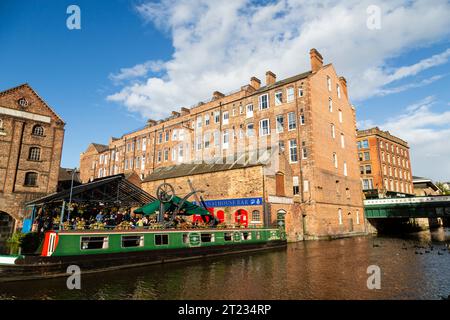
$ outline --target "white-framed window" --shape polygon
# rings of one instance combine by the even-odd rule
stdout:
[[[298,95],[299,97],[303,97],[304,93],[303,87],[299,87],[298,90]]]
[[[275,106],[278,106],[282,104],[283,102],[283,92],[280,90],[275,92]]]
[[[287,101],[288,103],[294,101],[294,87],[288,87],[287,90]]]
[[[220,132],[217,130],[215,130],[213,134],[214,146],[216,146],[216,147],[220,145]]]
[[[356,224],[358,224],[359,226],[360,222],[360,213],[358,208],[356,211]]]
[[[204,138],[204,148],[206,149],[210,147],[210,133],[205,133]]]
[[[362,179],[362,184],[363,190],[372,190],[373,188],[373,180],[371,179]]]
[[[142,139],[142,151],[145,151],[146,150],[147,140],[145,137]],[[174,132],[176,132],[175,129]]]
[[[293,194],[296,195],[300,193],[299,186],[299,177],[297,176],[293,176]]]
[[[332,88],[331,79],[328,75],[327,77],[327,85],[328,91],[330,91],[331,93]]]
[[[197,136],[196,139],[196,150],[198,151],[202,149],[202,138],[201,136]]]
[[[205,117],[205,126],[208,126],[210,123],[210,118],[209,114],[206,114]]]
[[[226,125],[229,123],[229,113],[228,111],[224,111],[223,114],[223,124]]]
[[[169,159],[169,149],[165,148],[167,149],[164,149],[164,161],[168,161]]]
[[[244,113],[244,108],[241,104],[239,107],[239,113],[242,114]]]
[[[330,124],[331,131],[331,135],[334,140],[335,137],[335,125],[334,124]]]
[[[348,173],[347,170],[347,165],[346,161],[344,161],[343,168],[344,177],[345,175],[346,177]]]
[[[284,116],[282,115],[277,115],[276,118],[276,132],[279,133],[283,132],[284,130]]]
[[[167,131],[165,133],[165,142],[168,142],[170,139],[170,133],[171,132]]]
[[[270,124],[269,119],[261,119],[259,125],[259,135],[261,136],[265,136],[270,135]]]
[[[232,110],[232,116],[234,117],[236,115],[236,111],[234,107]]]
[[[158,150],[157,157],[157,161],[159,164],[162,160],[162,151],[160,150]]]
[[[220,111],[215,111],[214,114],[214,121],[215,123],[219,123],[220,121]]]
[[[338,221],[339,225],[342,225],[343,223],[342,209],[340,207],[338,210]]]
[[[197,119],[197,128],[201,128],[202,126],[203,120],[202,116],[198,116]]]
[[[248,104],[246,107],[246,117],[249,118],[253,117],[253,104]]]
[[[126,171],[128,168],[128,159],[125,159],[125,164],[124,165]]]
[[[130,158],[129,161],[129,168],[132,169],[133,169],[133,163],[134,159],[132,158]]]
[[[343,133],[340,134],[341,148],[345,148],[345,137]]]
[[[336,83],[337,95],[340,100],[341,96],[341,91],[340,86],[341,85],[337,84]]]
[[[223,133],[223,142],[222,147],[223,149],[227,149],[229,144],[229,134],[228,130],[225,130]]]
[[[178,137],[179,141],[184,141],[185,136],[185,132],[184,129],[179,129],[178,132]]]
[[[337,168],[338,168],[338,163],[337,154],[335,153],[332,154],[332,159],[334,167]]]
[[[290,162],[293,163],[297,162],[298,160],[297,143],[296,139],[292,139],[290,140],[289,141],[289,148]]]
[[[180,144],[178,147],[178,160],[181,162],[183,159],[183,144]]]
[[[333,110],[333,103],[332,98],[329,98],[329,103],[328,108],[329,106],[329,112],[332,112]]]
[[[247,123],[247,136],[250,137],[254,136],[255,134],[254,129],[254,125],[253,123],[249,123],[248,125]]]
[[[338,111],[339,122],[342,123],[343,121],[343,116],[342,111],[340,108]]]
[[[304,180],[303,183],[303,191],[305,192],[309,192],[309,182],[308,180]]]
[[[304,114],[301,114],[300,117],[300,125],[305,125],[305,118]]]
[[[100,164],[101,164],[105,163],[104,162],[105,155],[104,157],[103,153],[100,157],[100,162],[99,160]]]
[[[269,108],[269,96],[267,93],[260,96],[259,97],[259,109],[262,110]]]
[[[295,112],[289,112],[288,115],[288,130],[291,131],[291,130],[295,130],[297,126],[296,123],[296,119]]]

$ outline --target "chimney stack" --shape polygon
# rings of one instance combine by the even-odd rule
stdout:
[[[149,119],[147,120],[147,124],[149,127],[153,126],[157,124],[157,121],[153,120],[154,119]]]
[[[273,85],[276,81],[276,76],[273,72],[269,71],[267,71],[266,74],[266,86],[268,86]]]
[[[190,114],[190,109],[183,107],[181,109],[181,115],[185,115]]]
[[[218,91],[215,91],[213,94],[213,100],[216,100],[224,97],[225,95],[222,93]]]
[[[172,111],[172,116],[175,117],[175,118],[180,116],[180,113],[176,111]]]
[[[258,90],[260,88],[261,82],[258,78],[254,77],[253,76],[250,80],[250,84],[254,89]]]
[[[317,72],[323,65],[323,58],[321,54],[314,48],[310,50],[310,57],[311,69],[313,73]]]
[[[341,87],[343,93],[344,93],[347,98],[348,98],[347,87],[347,83],[346,79],[342,76],[340,77],[339,78],[340,87]]]

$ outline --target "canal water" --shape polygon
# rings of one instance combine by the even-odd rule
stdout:
[[[441,299],[450,295],[450,252],[446,247],[450,242],[450,229],[441,229],[432,232],[426,231],[401,237],[373,236],[342,239],[330,241],[314,241],[289,244],[286,250],[207,259],[202,261],[195,261],[153,266],[81,276],[81,290],[67,290],[65,278],[11,283],[0,283],[0,299]],[[367,286],[367,268],[373,264],[381,269],[381,288],[369,290]]]

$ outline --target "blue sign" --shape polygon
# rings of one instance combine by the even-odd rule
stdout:
[[[212,207],[210,208],[219,207],[226,207],[247,206],[253,206],[262,205],[262,198],[241,198],[237,199],[233,199],[213,200],[206,200],[204,201],[207,207]]]

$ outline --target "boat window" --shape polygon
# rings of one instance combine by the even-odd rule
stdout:
[[[136,247],[143,247],[144,245],[144,237],[142,236],[137,235],[133,235],[129,236],[122,236],[122,246],[123,248]]]
[[[185,233],[184,235],[183,233],[183,242],[184,244],[188,244],[189,242],[189,235]]]
[[[232,241],[232,234],[230,232],[226,232],[225,234],[224,232],[224,240],[227,241]]]
[[[108,247],[108,237],[106,236],[104,237],[81,237],[81,250],[100,249],[107,249]]]
[[[261,233],[260,232],[256,232],[256,239],[259,240],[261,239]]]
[[[242,240],[251,240],[251,233],[249,232],[242,232]]]
[[[202,233],[201,236],[201,242],[214,242],[214,235],[209,233]]]
[[[155,236],[155,245],[168,245],[169,243],[169,236],[166,234],[158,234],[156,235]]]

